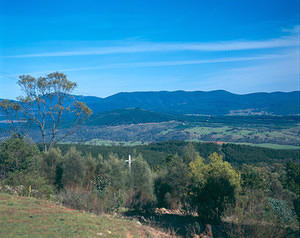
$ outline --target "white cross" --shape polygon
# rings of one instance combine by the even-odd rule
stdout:
[[[129,171],[130,169],[131,171],[131,167],[132,161],[130,153],[129,156],[128,160],[124,160],[127,162],[128,162]]]

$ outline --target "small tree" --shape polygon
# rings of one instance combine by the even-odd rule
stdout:
[[[136,208],[137,209],[141,209],[150,204],[153,202],[154,198],[153,188],[154,186],[153,180],[153,176],[150,168],[147,162],[143,160],[143,158],[141,154],[139,154],[132,165],[132,168],[129,175],[130,177],[130,188],[131,192],[129,202],[130,207]]]
[[[226,206],[235,202],[237,192],[240,188],[240,176],[238,172],[234,170],[230,164],[222,160],[222,156],[214,153],[209,156],[210,162],[206,164],[201,157],[190,163],[190,174],[192,181],[190,194],[191,200],[191,205],[197,210],[200,220],[207,223],[219,222]]]
[[[77,85],[76,83],[68,80],[66,75],[57,72],[48,74],[46,77],[41,77],[35,78],[29,75],[23,75],[19,77],[18,85],[20,86],[24,94],[25,95],[18,98],[19,102],[15,103],[12,103],[8,101],[2,101],[0,106],[7,115],[14,116],[18,111],[24,121],[25,120],[29,123],[37,126],[41,134],[44,151],[46,151],[56,143],[72,133],[74,128],[92,113],[91,109],[84,103],[77,101],[69,94],[73,92]],[[65,133],[59,137],[57,135],[58,128],[62,121],[62,116],[67,113],[70,115],[71,121],[69,128],[66,133]],[[15,120],[11,119],[9,120],[12,122]]]
[[[33,170],[36,166],[37,161],[38,161],[37,157],[39,157],[39,150],[35,144],[28,143],[22,138],[15,135],[3,143],[0,144],[0,180],[7,178],[9,174],[15,173],[26,172]]]

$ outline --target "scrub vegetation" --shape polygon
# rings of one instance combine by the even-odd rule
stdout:
[[[90,237],[99,232],[109,237],[121,237],[128,233],[137,237],[148,234],[146,228],[135,229],[136,224],[131,223],[126,229],[121,227],[128,221],[115,220],[106,214],[113,214],[137,219],[141,222],[163,230],[166,234],[187,237],[191,237],[196,234],[208,235],[212,231],[215,237],[249,237],[288,237],[297,237],[299,233],[299,176],[300,168],[297,162],[299,150],[276,151],[269,159],[267,154],[277,150],[240,145],[220,145],[204,143],[171,142],[132,147],[112,146],[58,145],[45,152],[37,145],[17,135],[0,144],[0,159],[1,191],[12,195],[2,195],[1,226],[10,228],[11,237],[22,233],[26,237],[25,227],[30,227],[34,235],[50,232],[59,232],[66,237],[70,236]],[[59,207],[49,208],[49,202],[33,199],[34,198],[50,200],[69,208],[81,211],[81,213]],[[129,148],[132,158],[131,166],[126,162]],[[50,220],[48,226],[42,218],[49,212],[46,218]],[[257,155],[247,158],[252,152]],[[96,215],[85,215],[82,211]],[[25,199],[16,196],[31,197]],[[111,225],[115,222],[120,226]],[[57,214],[52,214],[58,208]]]

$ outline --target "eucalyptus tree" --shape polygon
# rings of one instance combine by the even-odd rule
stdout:
[[[76,83],[68,80],[66,75],[58,72],[48,74],[44,77],[40,77],[36,78],[29,75],[22,75],[19,77],[18,84],[23,92],[23,96],[18,97],[17,107],[15,103],[3,102],[0,106],[1,108],[10,114],[15,113],[18,111],[21,119],[26,120],[28,124],[35,125],[40,131],[44,151],[48,151],[56,143],[72,133],[76,127],[92,113],[91,109],[83,102],[77,101],[71,94],[77,86]],[[58,135],[59,126],[61,125],[64,114],[68,115],[68,129],[62,134]]]

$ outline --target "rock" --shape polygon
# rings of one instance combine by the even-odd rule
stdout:
[[[140,226],[142,226],[142,224],[138,221],[135,223]]]

